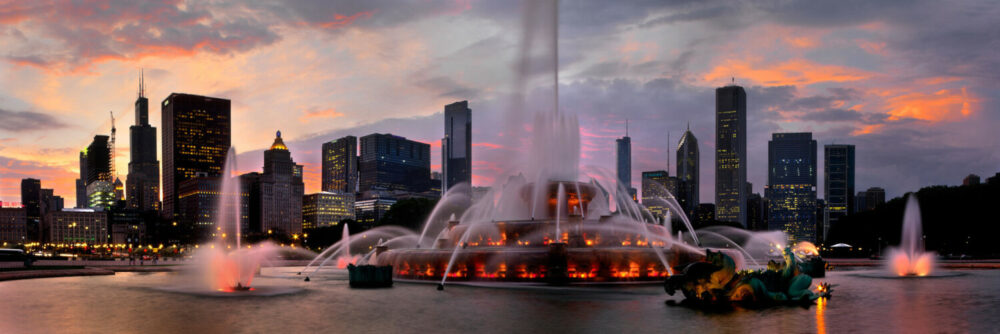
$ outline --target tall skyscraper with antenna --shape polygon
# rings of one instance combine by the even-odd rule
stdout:
[[[748,197],[747,185],[747,160],[746,141],[747,133],[746,104],[747,98],[745,90],[741,86],[732,85],[716,89],[716,113],[715,188],[716,220],[728,222],[737,222],[746,228],[747,214],[746,210]]]
[[[135,108],[135,125],[130,126],[130,159],[126,184],[126,201],[129,208],[145,211],[154,211],[160,209],[160,173],[156,147],[156,128],[149,125],[148,108],[148,100],[145,96],[144,76],[140,73],[139,86],[136,100],[134,104]]]

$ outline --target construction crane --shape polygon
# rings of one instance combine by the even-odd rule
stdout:
[[[112,184],[117,178],[115,170],[115,139],[116,129],[114,123],[114,118],[113,111],[109,111],[111,119],[111,134],[110,138],[109,147],[111,154],[110,169],[111,179],[109,180]]]

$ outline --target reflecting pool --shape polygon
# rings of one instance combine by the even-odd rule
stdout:
[[[665,304],[668,297],[659,285],[639,285],[608,287],[474,286],[456,285],[438,292],[432,284],[398,283],[392,288],[371,290],[350,289],[342,271],[320,271],[311,282],[303,282],[293,273],[302,268],[265,268],[256,286],[292,286],[302,288],[300,292],[271,296],[261,295],[225,298],[163,291],[159,286],[172,283],[175,273],[120,273],[114,276],[57,278],[0,282],[0,333],[85,332],[203,333],[216,332],[472,332],[536,332],[547,331],[603,333],[614,332],[749,332],[762,330],[788,332],[991,332],[1000,320],[1000,270],[964,271],[964,275],[920,280],[873,278],[856,275],[865,272],[832,271],[824,281],[836,284],[834,297],[808,309],[795,307],[760,310],[739,310],[727,313],[709,313]]]

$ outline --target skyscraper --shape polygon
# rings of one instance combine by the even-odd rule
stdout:
[[[87,190],[86,191],[87,181],[87,150],[85,149],[79,153],[79,163],[80,177],[76,181],[76,208],[84,208],[88,207]]]
[[[42,188],[40,194],[40,208],[41,216],[44,217],[45,213],[55,211],[61,211],[64,207],[64,202],[62,197],[55,195],[53,189],[48,189]]]
[[[96,135],[86,151],[87,173],[86,186],[87,200],[88,198],[87,207],[108,209],[114,205],[116,201],[115,196],[115,190],[112,177],[112,154],[108,135]]]
[[[157,159],[156,136],[156,128],[149,125],[148,110],[148,100],[144,95],[144,81],[140,76],[138,96],[134,104],[135,110],[135,125],[130,127],[130,161],[128,165],[128,172],[126,183],[127,207],[142,211],[151,211],[160,209],[160,176],[159,163]]]
[[[629,193],[628,195],[634,200],[635,198],[636,192],[631,183],[631,140],[628,134],[628,122],[626,119],[626,132],[625,136],[616,140],[616,170],[618,179],[621,184]]]
[[[182,223],[182,233],[195,233],[191,235],[182,236],[180,240],[191,240],[192,238],[203,237],[200,232],[213,227],[220,216],[219,207],[220,201],[224,204],[234,203],[223,200],[228,196],[240,196],[239,207],[240,215],[239,219],[241,229],[244,235],[250,230],[250,203],[252,199],[250,193],[252,186],[245,180],[247,175],[255,175],[259,177],[259,173],[250,173],[241,175],[239,181],[241,185],[240,194],[223,193],[222,188],[222,176],[210,176],[206,173],[200,172],[194,176],[180,183],[177,188],[178,196],[175,207],[175,218]],[[223,209],[232,210],[231,206]]]
[[[355,201],[355,221],[365,229],[371,228],[383,218],[388,210],[398,201],[393,197],[384,197],[379,194],[362,200]]]
[[[885,189],[878,187],[872,187],[864,191],[858,192],[855,198],[855,205],[854,212],[861,212],[873,210],[885,203]]]
[[[471,111],[468,107],[468,101],[460,101],[445,106],[444,114],[445,118],[445,135],[442,141],[442,160],[443,180],[441,188],[443,194],[452,186],[463,182],[471,185],[472,180],[471,137]]]
[[[174,219],[177,214],[175,206],[178,196],[178,187],[181,182],[192,178],[199,172],[205,173],[209,176],[221,176],[226,156],[231,145],[231,121],[230,100],[224,99],[177,93],[173,93],[162,102],[162,150],[163,172],[162,178],[163,196],[162,215],[168,219]]]
[[[120,178],[116,178],[113,184],[114,186],[114,193],[115,201],[125,201],[125,192],[124,185],[121,181]]]
[[[283,142],[279,130],[271,147],[264,152],[264,166],[251,195],[251,211],[257,211],[251,215],[250,227],[258,232],[282,233],[290,235],[301,234],[303,226],[302,211],[304,188],[300,165],[295,164],[287,147]]]
[[[746,93],[742,87],[733,85],[716,89],[716,147],[715,158],[716,176],[715,188],[716,220],[720,221],[737,222],[746,227],[747,217],[746,207],[748,196],[745,185],[747,180],[746,129]]]
[[[41,217],[41,181],[37,179],[27,178],[21,180],[21,202],[25,210],[26,228],[27,237],[29,241],[40,241]]]
[[[87,148],[87,178],[86,180],[88,185],[96,181],[104,181],[113,182],[111,172],[111,153],[109,145],[109,137],[105,135],[96,135],[91,143]]]
[[[322,144],[322,190],[328,192],[355,193],[357,190],[358,175],[357,154],[358,139],[353,136],[347,136]]]
[[[677,200],[682,192],[680,183],[677,177],[670,177],[668,172],[663,170],[657,171],[646,171],[641,173],[642,200],[642,204],[652,213],[659,218],[667,217],[670,210],[666,202],[672,193]]]
[[[379,190],[401,190],[411,192],[423,192],[429,190],[430,172],[430,145],[390,134],[371,134],[360,138],[360,145],[361,153],[359,161],[360,170],[359,185],[360,191]]]
[[[699,151],[697,138],[693,135],[689,126],[679,141],[676,153],[676,172],[679,183],[679,187],[684,196],[678,195],[678,201],[683,209],[685,210],[688,217],[694,217],[700,203],[699,186],[700,179],[699,174]]]
[[[815,242],[816,236],[817,144],[810,133],[774,133],[768,144],[769,149],[768,168],[768,186],[766,196],[769,204],[768,213],[769,230],[781,230],[788,234],[791,240]]]
[[[756,231],[763,230],[767,230],[767,220],[768,204],[767,200],[758,193],[751,193],[748,197],[748,206],[747,204],[748,220],[747,229]]]
[[[327,192],[321,192],[303,196],[303,229],[310,229],[322,227],[337,226],[341,220],[356,218],[355,211],[355,193]]]
[[[855,145],[824,145],[824,191],[825,207],[821,234],[827,237],[830,227],[838,223],[840,218],[854,212],[855,176]]]

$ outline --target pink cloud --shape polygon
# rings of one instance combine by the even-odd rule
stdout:
[[[298,119],[302,123],[308,123],[314,119],[329,118],[336,118],[344,116],[345,114],[337,111],[333,108],[322,109],[316,108],[310,108],[310,109],[303,111],[303,115]]]

